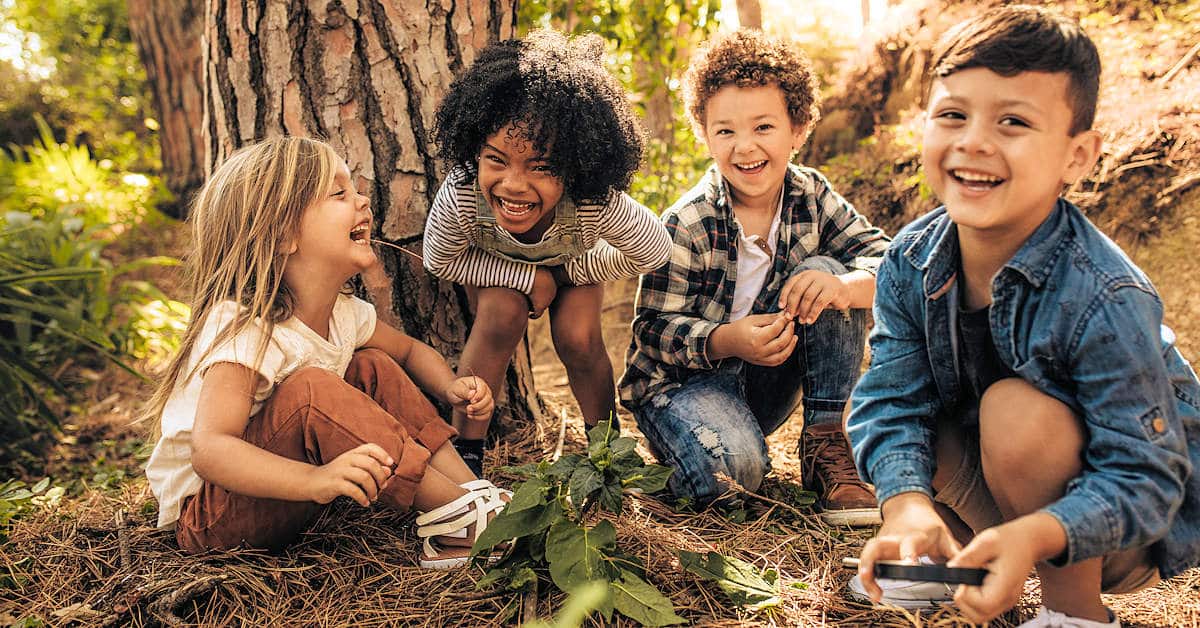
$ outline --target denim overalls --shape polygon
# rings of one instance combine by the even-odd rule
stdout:
[[[554,209],[554,223],[539,242],[532,244],[523,244],[497,224],[495,216],[477,184],[474,188],[476,203],[476,242],[480,248],[505,259],[520,263],[530,263],[542,266],[554,266],[563,264],[583,254],[586,250],[581,226],[578,220],[575,204],[565,193]]]

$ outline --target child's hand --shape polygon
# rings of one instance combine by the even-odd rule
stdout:
[[[529,315],[531,319],[538,319],[555,298],[558,290],[558,283],[551,272],[545,268],[539,266],[536,270],[532,292],[528,295],[531,309]]]
[[[456,407],[465,407],[466,413],[469,420],[485,421],[490,419],[494,408],[493,396],[489,386],[483,379],[475,376],[460,377],[451,382],[446,391],[446,400]]]
[[[927,555],[940,562],[958,554],[961,548],[944,522],[934,509],[932,500],[922,493],[903,493],[888,499],[883,506],[884,521],[876,537],[867,542],[860,554],[858,574],[866,591],[873,601],[879,602],[883,594],[875,579],[873,571],[874,563],[879,560],[903,560],[915,563],[921,555]]]
[[[982,531],[949,562],[947,566],[964,567],[987,567],[989,574],[980,587],[960,586],[955,595],[955,603],[973,623],[987,622],[1011,608],[1019,601],[1025,582],[1037,559],[1036,552],[1029,532],[1020,530],[1020,518],[1012,522]]]
[[[812,324],[825,309],[848,310],[851,304],[851,294],[849,288],[840,276],[817,270],[805,270],[788,279],[780,293],[779,304],[781,310],[788,312],[798,321],[803,324]]]
[[[750,315],[729,324],[732,335],[731,341],[735,349],[734,355],[755,365],[771,367],[781,364],[792,354],[798,340],[794,332],[794,325],[789,314],[781,313]]]
[[[326,504],[343,495],[349,497],[366,508],[377,498],[379,492],[386,484],[392,473],[391,465],[395,462],[378,444],[366,443],[343,453],[324,465],[314,467],[309,483],[311,500],[321,504]]]

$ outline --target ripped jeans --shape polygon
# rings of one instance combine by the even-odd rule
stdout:
[[[632,412],[658,461],[675,469],[668,483],[676,497],[691,499],[694,504],[704,504],[722,495],[729,487],[717,479],[718,474],[727,475],[747,490],[756,491],[771,466],[765,437],[780,427],[798,406],[802,391],[805,426],[841,421],[844,407],[859,376],[865,345],[867,310],[853,309],[848,318],[839,310],[825,310],[812,325],[797,325],[796,332],[800,337],[793,355],[776,367],[755,366],[736,359],[728,359],[712,371],[695,371],[681,386],[654,396]],[[829,269],[836,274],[847,272],[835,260],[823,257],[806,259],[806,266],[837,265]]]

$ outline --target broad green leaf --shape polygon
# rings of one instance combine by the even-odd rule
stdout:
[[[684,568],[708,580],[716,582],[734,604],[756,610],[777,606],[780,602],[778,576],[774,570],[760,571],[749,563],[711,551],[704,556],[697,553],[680,550],[677,553]]]
[[[545,504],[545,499],[544,495],[547,485],[545,481],[539,478],[532,478],[518,485],[515,490],[510,502],[505,507],[504,512],[514,513]]]
[[[562,591],[569,591],[592,580],[609,578],[604,557],[605,552],[616,548],[616,530],[609,521],[603,520],[590,530],[567,520],[560,520],[551,527],[546,544],[546,558],[549,563],[551,578]]]
[[[49,487],[51,480],[48,476],[39,481],[30,489],[34,493],[41,493]]]
[[[640,473],[636,473],[622,479],[623,485],[627,488],[636,488],[641,489],[647,493],[653,493],[664,489],[674,469],[666,466],[652,464],[644,466]]]
[[[601,487],[598,500],[601,507],[609,512],[616,514],[620,514],[622,510],[622,488],[619,478],[613,478],[612,482],[607,482]]]
[[[655,588],[630,572],[622,570],[618,581],[612,582],[613,602],[616,610],[626,616],[646,626],[663,626],[684,623],[685,619],[675,614],[671,601]]]
[[[586,499],[603,486],[603,476],[590,464],[580,464],[571,476],[569,483],[569,494],[574,504],[580,505],[584,504]]]
[[[570,477],[581,462],[587,459],[579,454],[567,454],[562,457],[550,465],[546,473],[547,476],[554,479],[565,479]]]
[[[501,511],[490,523],[477,539],[471,551],[472,557],[491,549],[496,545],[515,538],[533,535],[545,530],[553,522],[562,516],[561,505],[555,500],[543,506],[535,507],[517,512]]]
[[[621,437],[614,440],[610,444],[610,450],[615,458],[630,453],[635,453],[637,442],[635,439],[627,437]]]

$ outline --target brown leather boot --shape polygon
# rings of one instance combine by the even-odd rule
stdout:
[[[850,450],[840,424],[830,423],[805,428],[801,440],[802,478],[805,489],[814,491],[817,495],[817,502],[822,520],[828,525],[862,527],[881,524],[881,518],[873,489],[860,479],[854,466]]]

